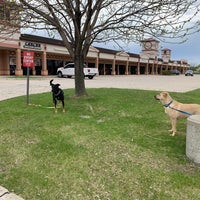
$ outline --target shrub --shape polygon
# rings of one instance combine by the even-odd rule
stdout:
[[[164,70],[163,72],[162,70],[162,75],[173,75],[173,73],[169,70]]]

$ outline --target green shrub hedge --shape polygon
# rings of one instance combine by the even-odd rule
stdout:
[[[163,72],[162,70],[162,75],[173,75],[173,73],[169,70],[164,70]]]

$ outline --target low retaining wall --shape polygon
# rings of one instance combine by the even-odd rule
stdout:
[[[187,125],[186,142],[186,156],[196,164],[200,165],[200,115],[191,115],[187,120]]]

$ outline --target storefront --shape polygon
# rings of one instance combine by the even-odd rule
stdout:
[[[43,37],[26,34],[17,33],[11,38],[0,37],[0,75],[13,75],[20,76],[26,74],[26,68],[22,67],[23,51],[33,51],[35,56],[34,59],[34,66],[30,73],[33,75],[40,75],[44,76],[51,75],[56,75],[57,68],[62,66],[69,62],[72,62],[72,58],[67,50],[63,44],[61,40],[57,40]],[[168,55],[169,51],[166,50],[162,52],[162,58],[157,58],[157,54],[153,55],[152,52],[157,52],[154,48],[158,48],[152,45],[151,49],[146,49],[145,44],[150,40],[143,40],[144,46],[140,55],[131,53],[121,52],[114,50],[103,48],[95,47],[91,46],[88,54],[86,60],[86,64],[90,67],[95,67],[99,69],[99,75],[138,75],[143,74],[147,75],[152,74],[162,74],[162,70],[170,70],[177,69],[183,74],[189,67],[186,61],[171,61],[169,57],[166,63],[166,55],[170,56],[172,55]],[[155,40],[151,39],[152,44],[156,44],[159,43]]]

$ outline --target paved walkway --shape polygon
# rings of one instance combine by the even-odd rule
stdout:
[[[128,76],[123,75],[119,76],[98,76],[91,80],[86,78],[85,81],[86,88],[123,88],[138,89],[151,90],[162,91],[185,92],[200,88],[200,75],[196,75],[192,77],[186,77],[183,75],[176,76],[172,76],[148,75],[150,76],[142,75],[132,75]],[[0,77],[0,100],[3,100],[19,96],[26,95],[26,90],[27,82],[26,78],[2,77]],[[47,92],[50,92],[51,90],[49,83],[50,79],[54,79],[54,83],[61,83],[61,88],[65,89],[74,88],[74,79],[65,78],[49,77],[36,77],[30,78],[29,85],[29,93],[32,94]]]
[[[193,77],[185,77],[184,75],[174,76],[160,76],[148,75],[150,76],[142,75],[132,75],[128,76],[122,75],[124,76],[98,76],[91,80],[86,78],[85,81],[86,88],[121,88],[140,89],[149,90],[162,91],[185,92],[200,88],[200,75],[196,75]],[[4,100],[15,97],[20,96],[26,95],[27,82],[27,78],[4,77],[0,77],[0,100]],[[53,77],[31,77],[29,83],[29,93],[31,94],[47,92],[51,92],[51,87],[50,89],[49,81],[53,78],[55,83],[60,83],[62,89],[74,88],[74,79],[61,78]],[[13,193],[11,193],[5,188],[0,186],[0,200],[24,200],[18,196]]]

